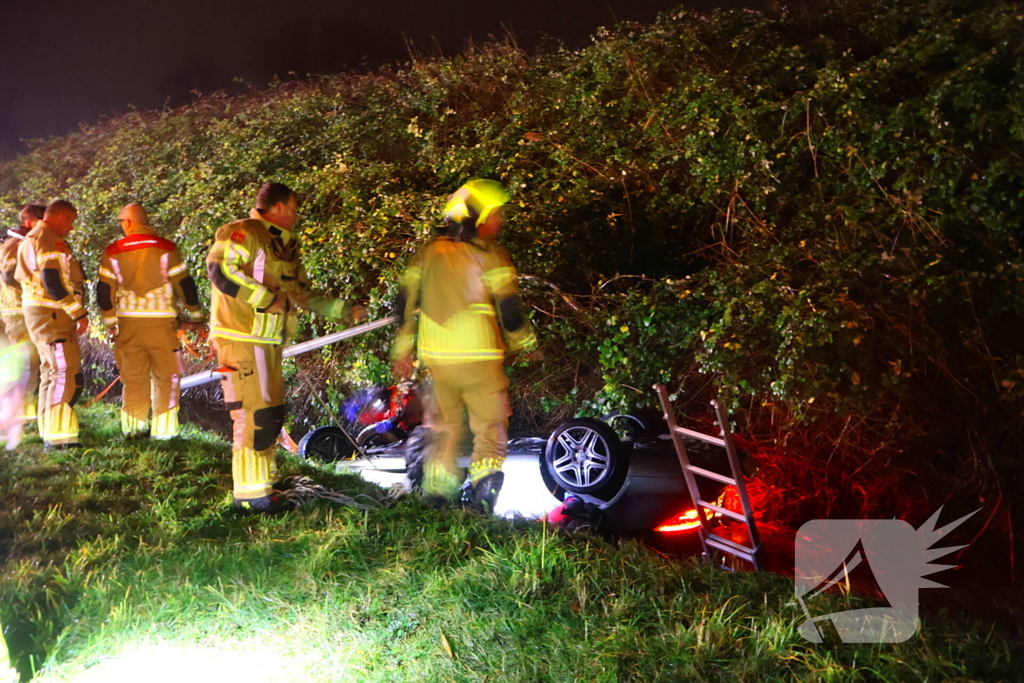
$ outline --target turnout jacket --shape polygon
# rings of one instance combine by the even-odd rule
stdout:
[[[233,222],[219,228],[216,233],[215,242],[207,258],[207,272],[212,285],[211,304],[211,336],[252,343],[279,344],[285,342],[285,323],[296,307],[313,311],[329,319],[339,319],[347,315],[347,306],[341,301],[311,289],[301,262],[301,256],[297,240],[293,234],[263,219],[253,209],[252,218]],[[278,292],[286,295],[286,314],[269,313],[265,310],[272,305]]]
[[[19,226],[8,230],[8,237],[0,247],[0,315],[22,315],[22,287],[15,277],[18,247],[28,232],[27,228]]]
[[[15,278],[22,286],[22,307],[41,307],[53,309],[61,309],[75,321],[87,316],[82,300],[84,277],[81,267],[63,238],[43,221],[39,221],[18,245]]]
[[[151,228],[145,227],[114,242],[105,250],[101,258],[96,293],[104,324],[108,326],[115,325],[118,317],[143,318],[176,318],[178,314],[174,299],[181,302],[192,321],[199,322],[203,319],[196,285],[175,243],[156,235]]]
[[[401,293],[397,304],[401,325],[393,353],[396,358],[410,354],[415,343],[421,361],[426,365],[453,364],[504,358],[505,351],[527,350],[536,345],[536,338],[531,324],[524,311],[519,294],[517,273],[505,249],[496,243],[478,238],[457,242],[443,235],[429,243],[417,256],[403,276]],[[415,314],[419,308],[418,324]]]

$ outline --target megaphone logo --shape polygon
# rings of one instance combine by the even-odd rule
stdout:
[[[795,548],[795,593],[806,618],[797,629],[808,641],[820,643],[833,631],[843,643],[903,643],[917,632],[919,624],[918,589],[926,587],[946,587],[922,577],[953,566],[930,564],[935,559],[966,546],[934,547],[942,538],[980,510],[968,514],[940,529],[936,529],[941,507],[917,530],[903,520],[814,520],[806,523],[798,530]],[[875,588],[875,593],[884,596],[883,606],[850,610],[814,616],[812,610],[814,598],[836,585],[849,587],[853,582],[863,590],[865,582]]]

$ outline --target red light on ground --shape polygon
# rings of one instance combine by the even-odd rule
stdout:
[[[700,521],[696,509],[690,509],[656,527],[654,531],[665,533],[670,533],[690,530],[700,527]]]

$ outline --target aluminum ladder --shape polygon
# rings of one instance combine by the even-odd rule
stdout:
[[[750,564],[755,571],[760,569],[761,545],[745,484],[745,480],[726,414],[718,401],[711,401],[722,435],[712,436],[678,426],[667,390],[663,384],[655,384],[653,388],[657,392],[690,495],[700,523],[699,534],[705,558],[710,559],[714,550],[736,557]],[[682,436],[687,436],[712,445],[724,448],[729,462],[732,478],[691,464]],[[736,487],[740,500],[743,512],[739,513],[702,499],[697,483],[698,476]],[[745,524],[750,542],[748,546],[715,534],[709,518],[708,511]],[[729,569],[725,564],[720,567]]]

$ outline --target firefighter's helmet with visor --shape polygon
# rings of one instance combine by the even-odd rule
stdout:
[[[449,236],[457,240],[469,239],[475,236],[479,227],[491,216],[509,202],[510,198],[507,192],[498,181],[486,179],[472,179],[459,188],[447,201],[444,211],[445,223]]]

